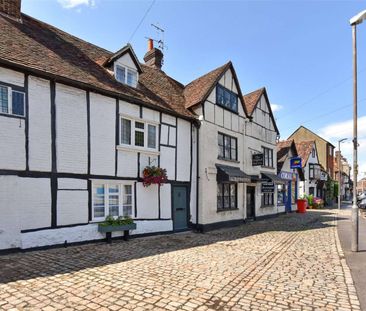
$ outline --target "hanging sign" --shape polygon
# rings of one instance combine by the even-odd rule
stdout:
[[[260,166],[264,165],[264,161],[263,154],[261,153],[257,153],[259,154],[253,154],[252,157],[252,166]]]
[[[302,162],[300,157],[298,157],[290,159],[290,167],[291,169],[302,168]]]
[[[274,191],[274,183],[272,182],[265,182],[267,183],[262,183],[261,185],[261,189],[262,193],[273,193]]]

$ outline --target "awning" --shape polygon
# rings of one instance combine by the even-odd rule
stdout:
[[[269,180],[267,178],[265,179],[262,178],[258,175],[250,175],[251,181],[252,182],[254,183],[259,182],[265,181]]]
[[[223,165],[216,164],[217,172],[217,181],[220,182],[231,182],[244,183],[248,183],[251,181],[250,176],[246,174],[237,167],[235,167]]]
[[[265,179],[267,180],[265,181],[269,181],[279,184],[284,184],[288,183],[288,180],[280,178],[280,177],[274,174],[268,173],[262,173],[262,178]]]

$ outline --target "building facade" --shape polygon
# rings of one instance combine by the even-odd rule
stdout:
[[[284,206],[277,206],[277,184],[286,182],[277,176],[276,141],[279,134],[265,89],[261,89],[253,100],[252,93],[243,98],[235,71],[231,62],[185,85],[168,76],[162,69],[164,54],[150,42],[142,64],[129,44],[113,53],[77,38],[20,12],[21,1],[0,0],[0,158],[0,212],[0,249],[22,249],[103,239],[104,235],[98,232],[98,224],[108,216],[132,218],[136,224],[134,235],[179,231],[193,228],[204,230],[218,226],[242,223],[245,219],[271,215],[284,211]],[[152,168],[165,169],[167,177],[166,183],[145,185],[145,171]],[[262,154],[262,165],[253,167],[252,154]],[[122,235],[114,232],[114,238]]]
[[[315,141],[316,146],[318,153],[319,163],[324,169],[327,173],[331,179],[335,180],[334,167],[334,154],[335,146],[307,128],[303,126],[301,126],[287,139],[293,139],[297,143],[310,140]]]

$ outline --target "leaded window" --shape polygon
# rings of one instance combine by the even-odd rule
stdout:
[[[216,88],[216,103],[221,106],[230,110],[237,113],[238,111],[238,96],[237,94],[218,84]]]
[[[220,159],[233,160],[237,160],[237,139],[234,137],[229,136],[221,133],[218,133],[218,137],[219,157]]]
[[[237,207],[237,184],[233,183],[218,183],[217,186],[217,210],[225,210],[236,209]]]

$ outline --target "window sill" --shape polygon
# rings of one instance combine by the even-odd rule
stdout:
[[[12,118],[21,119],[26,119],[26,117],[24,116],[12,114],[4,113],[3,114],[1,111],[0,116]]]
[[[275,205],[261,205],[261,209],[262,208],[275,207]]]
[[[263,168],[270,169],[274,169],[274,167],[272,166],[266,166],[262,165],[261,167]]]
[[[236,211],[240,209],[237,208],[232,208],[228,209],[217,209],[217,211],[218,213],[230,211]]]
[[[221,157],[216,158],[219,160],[228,162],[235,163],[239,164],[240,162],[240,161],[229,159],[228,159]]]
[[[139,152],[141,153],[155,155],[160,155],[160,152],[158,150],[148,149],[135,147],[131,147],[119,145],[116,147],[118,151],[123,151],[139,153]]]

